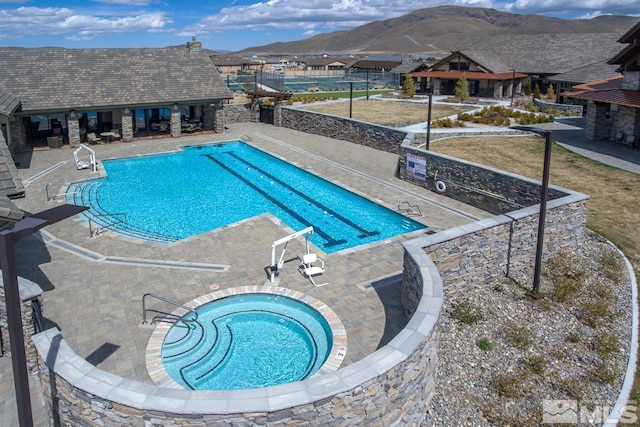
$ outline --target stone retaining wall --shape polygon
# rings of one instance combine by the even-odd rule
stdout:
[[[26,360],[29,371],[33,372],[37,370],[38,364],[38,356],[31,337],[37,332],[33,317],[33,305],[35,300],[42,306],[41,294],[42,296],[42,289],[32,281],[18,276],[18,282],[20,297],[22,302],[21,311]],[[11,357],[11,352],[9,336],[4,287],[2,283],[3,279],[0,274],[0,346],[1,354]]]
[[[258,425],[283,426],[308,425],[362,426],[421,425],[434,395],[437,360],[437,326],[442,305],[442,282],[435,266],[426,256],[419,246],[412,249],[416,259],[405,271],[412,285],[412,292],[403,298],[409,305],[405,310],[413,314],[406,327],[386,345],[362,360],[331,373],[320,375],[304,381],[261,389],[222,391],[191,391],[164,388],[119,377],[93,366],[73,352],[57,329],[53,328],[32,337],[40,357],[40,376],[51,425],[97,425],[124,426],[163,425],[186,426],[221,425]]]
[[[251,106],[250,102],[246,104],[224,104],[224,119],[225,123],[241,123],[252,122]]]
[[[352,142],[392,153],[399,153],[400,146],[406,135],[406,132],[346,118],[291,108],[282,108],[282,122],[280,126],[308,133],[325,136],[330,138]]]
[[[540,108],[540,112],[545,112],[553,110],[568,111],[574,116],[582,117],[583,111],[583,105],[561,104],[549,102],[534,98],[534,105]]]
[[[507,172],[431,151],[424,150],[413,146],[410,133],[402,145],[399,163],[399,170],[400,178],[419,186],[444,194],[449,197],[495,214],[505,213],[538,203],[540,198],[541,186],[540,182]],[[424,159],[426,170],[426,179],[418,178],[407,172],[407,156]],[[571,191],[549,186],[549,198],[554,199],[568,195]],[[439,192],[435,185],[439,181],[445,184],[446,189]]]
[[[495,217],[447,230],[418,240],[438,269],[447,290],[457,291],[484,284],[505,276],[529,281],[533,275],[540,204],[541,183],[525,177],[419,148],[413,146],[413,134],[409,134],[402,144],[399,171],[401,179],[446,195],[489,212],[497,213]],[[586,218],[588,196],[559,187],[550,185],[546,216],[543,255],[549,258],[561,252],[571,252],[581,246]],[[407,156],[425,160],[426,179],[418,178],[407,170]],[[444,182],[445,191],[437,191],[436,182]]]

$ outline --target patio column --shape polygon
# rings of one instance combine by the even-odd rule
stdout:
[[[133,118],[132,113],[128,107],[122,110],[122,142],[132,142],[134,138]]]
[[[596,102],[589,100],[587,102],[585,137],[590,140],[599,140],[607,138],[610,128],[608,125],[608,114],[609,106],[608,104]]]
[[[215,105],[214,118],[214,131],[217,133],[224,133],[225,129],[224,112],[224,106],[222,101],[218,101]]]
[[[80,144],[81,140],[80,132],[79,127],[79,121],[77,115],[73,109],[68,113],[67,120],[67,126],[69,145],[76,146]]]
[[[171,112],[170,125],[170,131],[172,137],[176,138],[181,136],[181,114],[180,109],[177,103],[174,104]]]

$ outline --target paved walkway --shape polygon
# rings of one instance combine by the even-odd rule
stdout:
[[[264,269],[269,265],[271,243],[293,231],[271,215],[263,215],[227,227],[167,245],[130,239],[108,232],[90,239],[87,222],[82,219],[68,219],[43,229],[40,235],[23,239],[16,247],[19,274],[42,286],[44,292],[44,313],[50,324],[59,327],[70,346],[82,357],[104,370],[129,378],[151,383],[146,367],[145,354],[152,328],[142,326],[141,296],[151,291],[182,304],[211,291],[212,284],[225,288],[269,282]],[[93,145],[99,162],[107,158],[175,150],[177,145],[238,139],[247,134],[256,146],[393,209],[404,200],[418,205],[425,216],[416,219],[425,223],[431,231],[439,231],[491,215],[427,190],[418,188],[396,178],[397,156],[359,145],[261,124],[230,125],[226,135],[209,134],[172,139]],[[398,289],[385,279],[401,273],[403,258],[402,241],[422,235],[423,230],[363,247],[332,254],[323,254],[327,270],[321,281],[330,284],[317,289],[297,271],[295,256],[304,254],[304,241],[292,241],[286,250],[293,260],[285,264],[276,284],[308,294],[326,303],[338,314],[347,330],[348,350],[343,367],[361,359],[389,340],[405,324],[400,309]],[[19,171],[26,188],[26,198],[13,201],[20,209],[35,213],[56,205],[47,201],[46,191],[54,195],[74,180],[98,177],[99,173],[76,169],[71,148],[57,148],[18,154]],[[0,389],[5,397],[0,418],[0,425],[17,425],[10,361],[0,357]],[[37,425],[46,425],[46,417],[36,411]],[[165,311],[173,308],[154,303],[149,305]],[[41,398],[35,397],[32,405],[39,410]],[[223,272],[205,266],[228,266]],[[31,377],[32,386],[37,394],[36,378]]]

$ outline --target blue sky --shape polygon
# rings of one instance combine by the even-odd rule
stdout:
[[[503,1],[481,0],[459,0],[452,2],[436,0],[213,0],[92,0],[52,2],[40,0],[0,0],[0,45],[29,47],[54,46],[73,48],[118,47],[160,47],[183,44],[195,35],[207,49],[235,51],[254,46],[305,39],[321,33],[345,30],[377,20],[383,20],[403,15],[414,10],[448,4],[453,5],[484,7],[520,14],[532,13],[565,18],[588,18],[606,14],[634,15],[640,17],[640,0],[525,0]]]

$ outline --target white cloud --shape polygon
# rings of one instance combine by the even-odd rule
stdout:
[[[93,0],[100,3],[111,4],[125,5],[132,6],[147,6],[150,4],[150,0]]]
[[[68,8],[54,8],[21,7],[13,10],[0,10],[0,32],[10,32],[17,35],[24,34],[31,35],[50,34],[54,35],[71,33],[67,40],[84,40],[97,34],[120,33],[139,31],[166,31],[166,27],[172,23],[171,19],[166,17],[164,13],[160,12],[128,16],[101,17],[85,14],[79,14]]]
[[[421,0],[310,0],[303,2],[296,0],[267,0],[250,5],[232,6],[221,9],[218,14],[206,17],[197,23],[187,26],[179,35],[203,34],[202,33],[248,29],[253,30],[277,29],[282,30],[299,29],[307,33],[323,29],[346,29],[377,20],[384,20],[400,16],[415,10],[442,5],[452,5],[486,7],[493,7],[494,2],[490,0]]]
[[[516,13],[550,13],[579,14],[585,16],[593,15],[593,17],[605,14],[637,14],[639,9],[638,0],[566,0],[562,1],[552,0],[517,0],[514,2],[504,4],[504,9]],[[593,11],[590,13],[584,13],[588,11]]]

